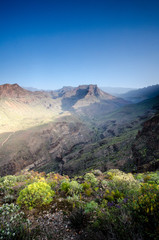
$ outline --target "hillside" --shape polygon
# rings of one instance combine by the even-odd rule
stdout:
[[[36,127],[31,128],[27,130],[23,130],[12,133],[7,133],[1,134],[0,139],[0,167],[0,175],[13,174],[20,170],[26,168],[33,169],[42,166],[46,166],[51,165],[50,170],[58,169],[62,173],[62,168],[63,156],[67,155],[74,147],[78,146],[82,146],[88,142],[90,142],[93,137],[93,132],[89,129],[81,122],[74,118],[62,118],[57,121]]]
[[[159,96],[136,104],[127,105],[112,113],[104,116],[96,116],[93,122],[91,119],[93,128],[95,131],[96,137],[96,141],[93,143],[89,143],[82,148],[76,149],[71,153],[64,157],[64,172],[69,175],[81,173],[84,171],[88,171],[93,168],[97,168],[101,170],[106,170],[112,168],[117,168],[121,169],[125,171],[133,171],[136,167],[134,161],[131,159],[135,159],[132,154],[132,147],[135,138],[138,133],[138,131],[142,129],[142,124],[153,116],[158,112],[159,108]],[[158,136],[156,131],[156,133],[156,139]]]
[[[159,95],[159,85],[157,84],[158,85],[154,85],[147,87],[135,90],[129,91],[127,93],[121,94],[119,96],[124,99],[128,101],[130,101],[134,103],[141,102],[141,101],[155,97]]]
[[[8,132],[12,132],[29,128],[30,127],[40,125],[52,121],[59,116],[60,112],[62,111],[60,105],[60,101],[56,101],[51,98],[48,93],[42,92],[34,92],[28,91],[22,88],[18,84],[9,85],[11,84],[0,85],[0,133]],[[64,113],[67,114],[69,113]]]
[[[138,133],[134,142],[133,141],[132,149],[133,157],[137,171],[143,172],[144,171],[154,171],[159,168],[159,116],[158,114],[153,117],[144,123],[142,129]]]

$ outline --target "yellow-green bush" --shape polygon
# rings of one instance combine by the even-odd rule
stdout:
[[[103,196],[104,198],[105,199],[110,202],[117,201],[119,199],[123,199],[124,196],[125,195],[117,190],[113,191],[115,190],[109,191],[108,188]]]
[[[93,173],[86,173],[84,177],[84,179],[86,182],[90,182],[92,187],[94,187],[98,185],[98,180]]]
[[[139,196],[132,201],[133,211],[134,222],[135,222],[137,227],[139,227],[142,231],[143,239],[147,239],[156,240],[158,239],[159,227],[158,229],[159,217],[159,185],[156,184],[152,184],[144,183],[141,188]]]
[[[138,192],[140,189],[140,182],[134,179],[133,175],[131,173],[127,174],[117,169],[112,169],[107,172],[107,176],[109,176],[109,180],[107,184],[107,187],[111,190],[115,191],[117,190],[121,193],[123,194],[123,198],[125,195],[125,197],[130,196],[134,196],[134,194],[138,194]]]
[[[66,179],[63,181],[62,182],[60,186],[60,189],[68,195],[78,194],[82,191],[82,185],[80,185],[77,181],[73,180],[74,181],[68,181],[70,180]]]
[[[50,203],[52,200],[55,193],[56,192],[52,191],[50,185],[45,182],[46,181],[43,181],[39,182],[35,182],[31,184],[30,184],[22,190],[20,191],[19,196],[17,200],[17,204],[21,205],[20,206],[28,208],[30,211],[32,208],[36,208],[41,207]]]
[[[139,197],[133,201],[133,205],[135,210],[140,212],[141,215],[141,212],[147,214],[151,214],[155,212],[156,213],[159,215],[159,185],[155,184],[150,184],[146,183],[142,185]]]

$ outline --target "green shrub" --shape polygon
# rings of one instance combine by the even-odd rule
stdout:
[[[3,202],[6,203],[10,203],[14,202],[16,198],[15,197],[14,195],[10,194],[6,194],[3,198]]]
[[[150,184],[147,183],[143,184],[141,188],[139,197],[138,198],[134,200],[134,209],[140,213],[148,215],[151,214],[149,215],[155,214],[159,216],[159,185],[155,184]]]
[[[75,194],[75,195],[79,194],[82,190],[82,185],[77,182],[78,181],[72,180],[74,181],[65,180],[63,181],[62,182],[60,186],[60,189],[66,193],[66,194],[71,195],[71,196]]]
[[[139,181],[140,182],[144,182],[144,178],[143,180],[144,174],[143,173],[139,173],[139,174],[134,175],[135,179]]]
[[[120,176],[124,174],[123,172],[118,169],[110,169],[110,170],[104,173],[105,177],[110,180],[112,180],[114,177],[115,176],[119,175]]]
[[[150,183],[151,184],[155,183],[153,184],[158,184],[159,186],[159,172],[158,171],[156,172],[148,173],[150,174],[146,175],[145,179],[147,177],[146,181],[144,178],[144,181]],[[149,180],[148,178],[149,176]]]
[[[62,182],[60,186],[60,189],[66,193],[68,193],[70,186],[69,180],[66,180],[62,181]]]
[[[93,192],[92,188],[88,188],[90,189],[86,189],[84,192],[87,197],[91,196]]]
[[[134,199],[133,202],[133,214],[135,219],[134,222],[136,222],[137,226],[140,226],[140,228],[144,237],[144,239],[158,239],[158,233],[159,213],[159,185],[155,184],[152,184],[144,183],[141,188],[138,198]]]
[[[83,189],[84,190],[89,189],[91,187],[91,183],[87,182],[85,182],[81,184]]]
[[[20,211],[20,210],[19,206],[12,203],[13,204],[3,204],[1,208],[0,206],[0,239],[11,240],[15,240],[30,239],[29,236],[29,226],[30,224],[29,220],[25,218],[24,212]]]
[[[5,197],[4,202],[12,203],[10,202],[12,202],[12,198],[15,198],[11,195],[13,195],[15,191],[17,191],[18,188],[22,186],[22,184],[24,185],[26,184],[25,180],[26,180],[28,176],[26,175],[19,175],[17,176],[13,175],[10,175],[0,178],[0,190],[3,194]]]
[[[84,180],[91,183],[91,186],[94,187],[98,185],[98,180],[93,173],[86,173],[84,177]]]
[[[102,188],[105,189],[107,187],[108,181],[106,180],[102,180],[101,183]]]
[[[70,182],[70,186],[69,193],[72,194],[79,194],[82,190],[82,186],[76,181],[72,181]]]
[[[85,213],[89,213],[94,211],[97,210],[98,206],[98,203],[94,202],[96,201],[92,201],[88,203],[85,205]]]
[[[72,205],[73,210],[76,206],[77,207],[82,206],[82,201],[81,203],[79,195],[73,194],[72,196],[68,196],[67,199],[68,203],[71,203]]]
[[[126,196],[133,197],[133,196],[138,194],[138,192],[140,189],[140,183],[136,180],[134,178],[132,174],[126,174],[121,172],[121,175],[115,175],[113,176],[111,181],[110,182],[109,180],[107,185],[110,190],[118,191],[122,193],[124,198],[125,195]]]
[[[0,178],[0,190],[5,194],[11,194],[13,191],[13,187],[15,184],[17,180],[17,177],[15,176],[10,175]]]
[[[92,196],[90,195],[94,192],[93,191],[91,187],[91,183],[89,182],[85,182],[81,184],[83,189],[84,194],[89,197],[90,196]]]
[[[25,207],[31,210],[32,208],[36,208],[44,206],[48,204],[52,201],[52,197],[53,197],[55,193],[48,184],[44,181],[42,182],[35,182],[29,185],[22,190],[20,191],[19,196],[17,200],[17,204],[18,204],[23,207]]]
[[[123,199],[124,195],[123,193],[119,192],[119,190],[118,189],[110,191],[107,189],[105,192],[104,196],[103,194],[104,199],[105,199],[109,202],[114,202],[115,201],[116,203],[118,199]]]

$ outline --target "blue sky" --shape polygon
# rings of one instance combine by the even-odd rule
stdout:
[[[126,87],[139,88],[159,83],[159,1],[155,0],[147,1],[133,0],[125,1],[107,0],[103,1],[85,0],[37,0],[28,1],[6,0],[0,0],[0,84],[9,83],[17,83],[22,86],[35,87],[41,89],[57,89],[63,86],[77,86],[83,84],[98,84],[98,86]]]

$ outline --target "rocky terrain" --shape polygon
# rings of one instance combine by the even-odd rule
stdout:
[[[81,146],[91,141],[93,137],[93,132],[89,129],[82,123],[73,119],[61,119],[58,121],[23,131],[16,132],[9,138],[7,142],[1,145],[0,153],[1,151],[0,158],[1,167],[0,170],[0,175],[13,174],[22,169],[26,167],[29,169],[39,168],[41,166],[45,166],[45,170],[48,172],[50,170],[58,170],[62,172],[63,161],[63,157],[71,152],[71,150],[77,146]]]
[[[143,159],[139,154],[139,147],[144,146],[138,142],[144,142],[146,149],[149,141],[149,135],[144,136],[145,141],[141,141],[140,132],[145,121],[149,121],[156,113],[159,109],[159,97],[151,98],[136,104],[133,104],[104,92],[95,85],[83,85],[76,88],[70,87],[65,87],[56,91],[43,92],[37,91],[33,92],[26,90],[15,84],[12,85],[6,84],[0,86],[0,175],[13,174],[25,168],[48,172],[53,171],[70,175],[86,172],[93,168],[104,169],[119,168],[125,171],[129,171],[134,170],[138,165],[137,169],[142,169],[142,165],[155,160],[158,155],[153,155],[153,148],[147,151]],[[150,130],[144,130],[152,134],[151,127]],[[158,141],[153,135],[154,142]],[[136,143],[134,141],[137,134]],[[157,130],[153,132],[156,134]]]
[[[133,159],[134,159],[137,170],[138,171],[153,171],[159,168],[159,115],[156,115],[149,120],[145,122],[144,122],[142,130],[138,132],[138,133],[134,142],[132,146]]]

